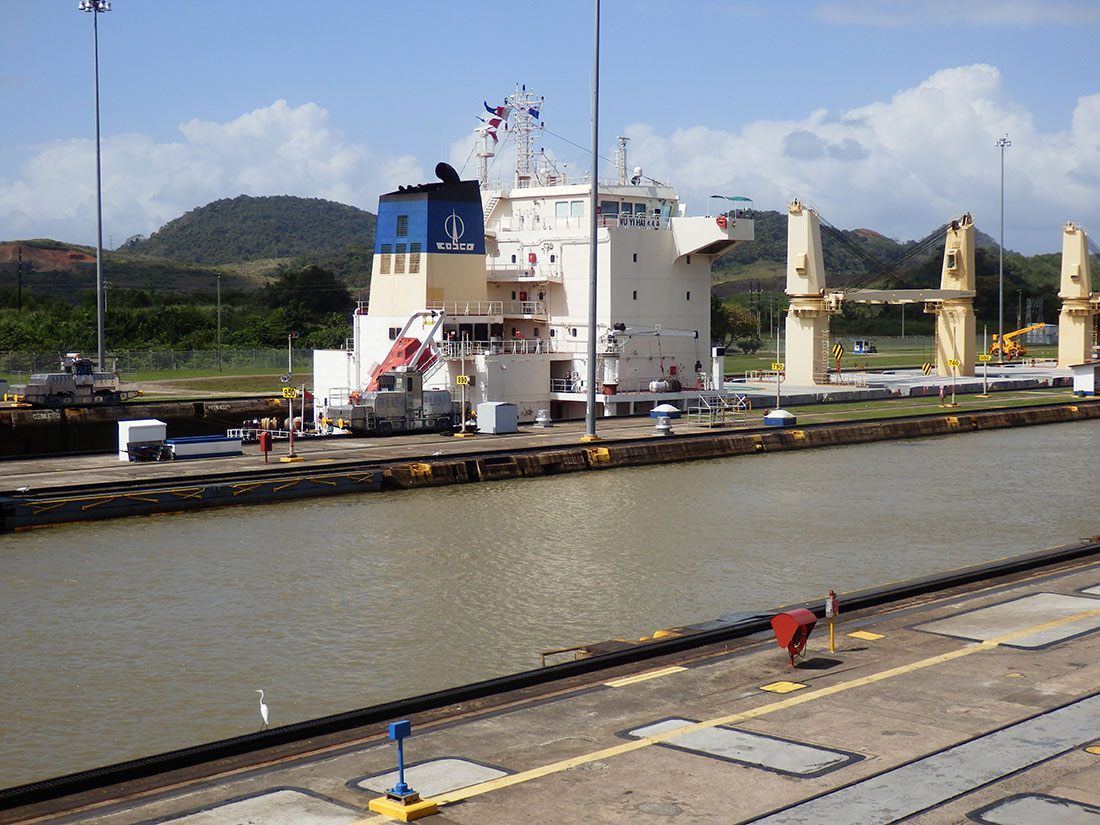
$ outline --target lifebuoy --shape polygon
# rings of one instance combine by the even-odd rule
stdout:
[[[728,223],[726,216],[721,215],[716,218],[716,223],[719,228],[725,229]]]

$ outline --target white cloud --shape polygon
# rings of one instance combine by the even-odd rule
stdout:
[[[1067,0],[970,0],[964,3],[946,5],[938,0],[839,0],[820,4],[813,11],[814,17],[830,23],[889,27],[919,25],[943,25],[945,21],[961,22],[978,27],[996,26],[1019,27],[1043,24],[1077,25],[1100,20],[1100,10],[1096,3]]]
[[[842,228],[868,227],[901,240],[920,238],[954,216],[971,211],[980,229],[996,235],[999,219],[1000,154],[993,143],[1007,132],[1013,144],[1005,153],[1005,238],[1007,247],[1029,253],[1058,250],[1061,224],[1069,219],[1100,230],[1100,94],[1079,97],[1067,130],[1042,132],[1031,114],[1006,93],[999,70],[985,64],[941,70],[915,87],[897,92],[892,98],[840,113],[821,109],[794,120],[760,120],[732,133],[698,125],[661,135],[646,123],[628,127],[631,167],[642,165],[645,175],[675,183],[692,214],[703,214],[709,194],[750,196],[759,208],[781,210],[795,196],[817,207],[826,220]],[[113,135],[103,141],[104,233],[117,245],[134,233],[147,234],[194,207],[237,194],[318,196],[376,211],[378,194],[408,183],[432,180],[431,170],[409,155],[381,156],[332,127],[328,113],[313,103],[295,107],[281,100],[225,123],[194,120],[181,125],[179,142],[157,143],[142,135]],[[0,238],[47,237],[93,244],[95,228],[94,144],[89,140],[65,140],[44,145],[22,168],[19,180],[0,180]],[[477,175],[470,134],[451,144],[450,161],[468,179]],[[502,141],[490,177],[511,178],[511,142]],[[564,173],[571,178],[586,174],[588,157],[579,149]]]
[[[281,100],[223,124],[195,119],[180,126],[182,141],[162,144],[137,134],[104,137],[102,145],[104,234],[112,236],[116,245],[135,233],[149,234],[174,217],[216,199],[244,194],[257,196],[286,194],[327,199],[376,211],[378,194],[424,177],[418,162],[410,156],[379,156],[332,127],[327,111],[311,103],[293,108]],[[44,145],[21,169],[21,181],[0,181],[0,225],[6,238],[51,236],[68,241],[95,243],[94,143],[89,140],[64,140]]]
[[[715,193],[752,196],[758,208],[782,210],[794,196],[815,205],[829,222],[844,228],[868,227],[899,239],[918,239],[954,216],[970,211],[982,230],[996,236],[999,222],[1000,156],[994,144],[1006,132],[1013,143],[1005,157],[1005,246],[1029,253],[1060,249],[1060,224],[1071,219],[1087,223],[1100,202],[1100,152],[1100,94],[1079,98],[1068,131],[1040,133],[1031,114],[1007,95],[998,70],[985,64],[940,70],[918,86],[898,92],[890,100],[839,113],[818,110],[794,121],[756,121],[735,134],[697,126],[658,136],[649,125],[631,125],[631,162],[645,165],[647,175],[673,180],[695,214],[702,211],[706,196]]]

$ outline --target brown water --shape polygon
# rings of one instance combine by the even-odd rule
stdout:
[[[257,729],[257,687],[265,690],[275,726],[538,666],[540,651],[615,637],[634,637],[740,610],[757,610],[1038,549],[1100,533],[1096,479],[1100,424],[1087,422],[938,438],[318,501],[126,520],[0,536],[0,608],[5,640],[0,676],[0,788]]]

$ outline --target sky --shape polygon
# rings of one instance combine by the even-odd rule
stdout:
[[[600,31],[600,155],[612,159],[617,135],[629,136],[629,165],[676,187],[690,214],[706,214],[712,193],[751,197],[757,209],[783,210],[796,197],[840,229],[871,228],[900,241],[919,239],[965,211],[994,239],[1000,236],[1002,157],[1004,177],[1004,246],[1028,254],[1059,251],[1065,221],[1100,229],[1100,0],[789,0],[785,3],[723,0],[602,0]],[[113,0],[111,11],[98,17],[104,245],[110,248],[219,198],[284,194],[329,199],[376,212],[378,194],[432,179],[436,162],[447,159],[468,179],[477,175],[470,153],[484,100],[496,104],[520,84],[544,97],[544,132],[536,143],[574,175],[590,170],[594,1],[531,3],[347,0],[283,3],[248,0]],[[43,237],[95,245],[93,15],[77,10],[77,0],[0,0],[0,241]]]

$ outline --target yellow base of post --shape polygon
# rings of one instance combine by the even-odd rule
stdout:
[[[592,442],[601,440],[598,435],[590,435],[586,434],[579,439],[583,442]]]
[[[405,822],[411,821],[422,817],[437,813],[438,809],[437,803],[431,800],[419,800],[405,804],[398,800],[387,797],[379,797],[369,801],[368,806],[369,810]]]
[[[477,435],[477,432],[459,432],[454,434],[454,437],[471,437]]]
[[[300,456],[294,455],[289,455],[280,458],[280,462],[287,463],[301,461],[304,459]]]

